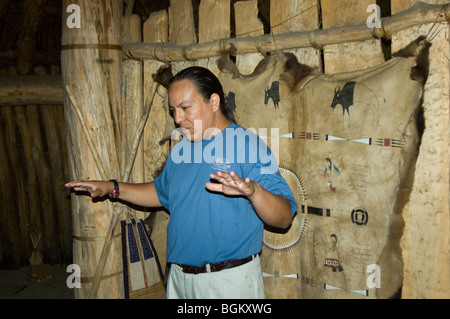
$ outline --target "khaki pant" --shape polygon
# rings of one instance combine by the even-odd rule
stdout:
[[[174,264],[171,265],[168,278],[166,295],[168,299],[265,299],[261,266],[258,254],[252,261],[240,266],[216,272],[210,272],[199,274],[189,274],[183,273],[180,267]]]

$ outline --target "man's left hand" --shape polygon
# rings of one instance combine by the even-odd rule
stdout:
[[[214,183],[208,182],[205,186],[208,190],[216,192],[220,192],[227,195],[242,195],[247,197],[251,197],[255,191],[255,187],[254,182],[247,178],[244,179],[238,176],[235,172],[231,171],[230,173],[219,171],[214,174],[210,174],[211,179],[218,181],[220,183]]]

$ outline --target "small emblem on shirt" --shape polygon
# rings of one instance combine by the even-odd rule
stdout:
[[[211,166],[213,170],[228,172],[231,166],[227,159],[225,158],[216,158],[214,161],[213,165]]]

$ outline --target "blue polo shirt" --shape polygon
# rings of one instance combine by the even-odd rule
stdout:
[[[242,178],[250,178],[272,193],[282,195],[290,200],[293,215],[297,209],[294,196],[285,180],[281,177],[275,159],[267,145],[254,133],[233,123],[214,137],[198,142],[191,142],[184,138],[174,146],[166,163],[162,174],[154,180],[156,190],[160,203],[171,213],[167,229],[167,262],[196,266],[202,266],[208,263],[216,263],[230,259],[241,259],[260,252],[263,238],[263,224],[247,198],[242,196],[228,196],[221,193],[211,192],[205,188],[205,184],[211,181],[209,175],[218,171],[235,172]]]

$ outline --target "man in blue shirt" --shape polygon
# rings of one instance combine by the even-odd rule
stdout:
[[[111,192],[117,195],[120,188],[120,198],[133,204],[150,207],[165,207],[170,213],[167,235],[167,260],[171,265],[167,287],[167,298],[265,298],[259,256],[262,244],[264,223],[274,227],[283,228],[288,227],[297,208],[293,194],[279,172],[274,157],[263,141],[250,131],[236,125],[232,113],[225,106],[223,89],[218,79],[207,69],[200,67],[191,67],[179,72],[169,83],[169,105],[178,128],[174,135],[184,136],[174,147],[167,161],[162,174],[151,183],[136,184],[99,181],[76,181],[65,184],[77,191],[89,191],[92,197],[103,196]]]

